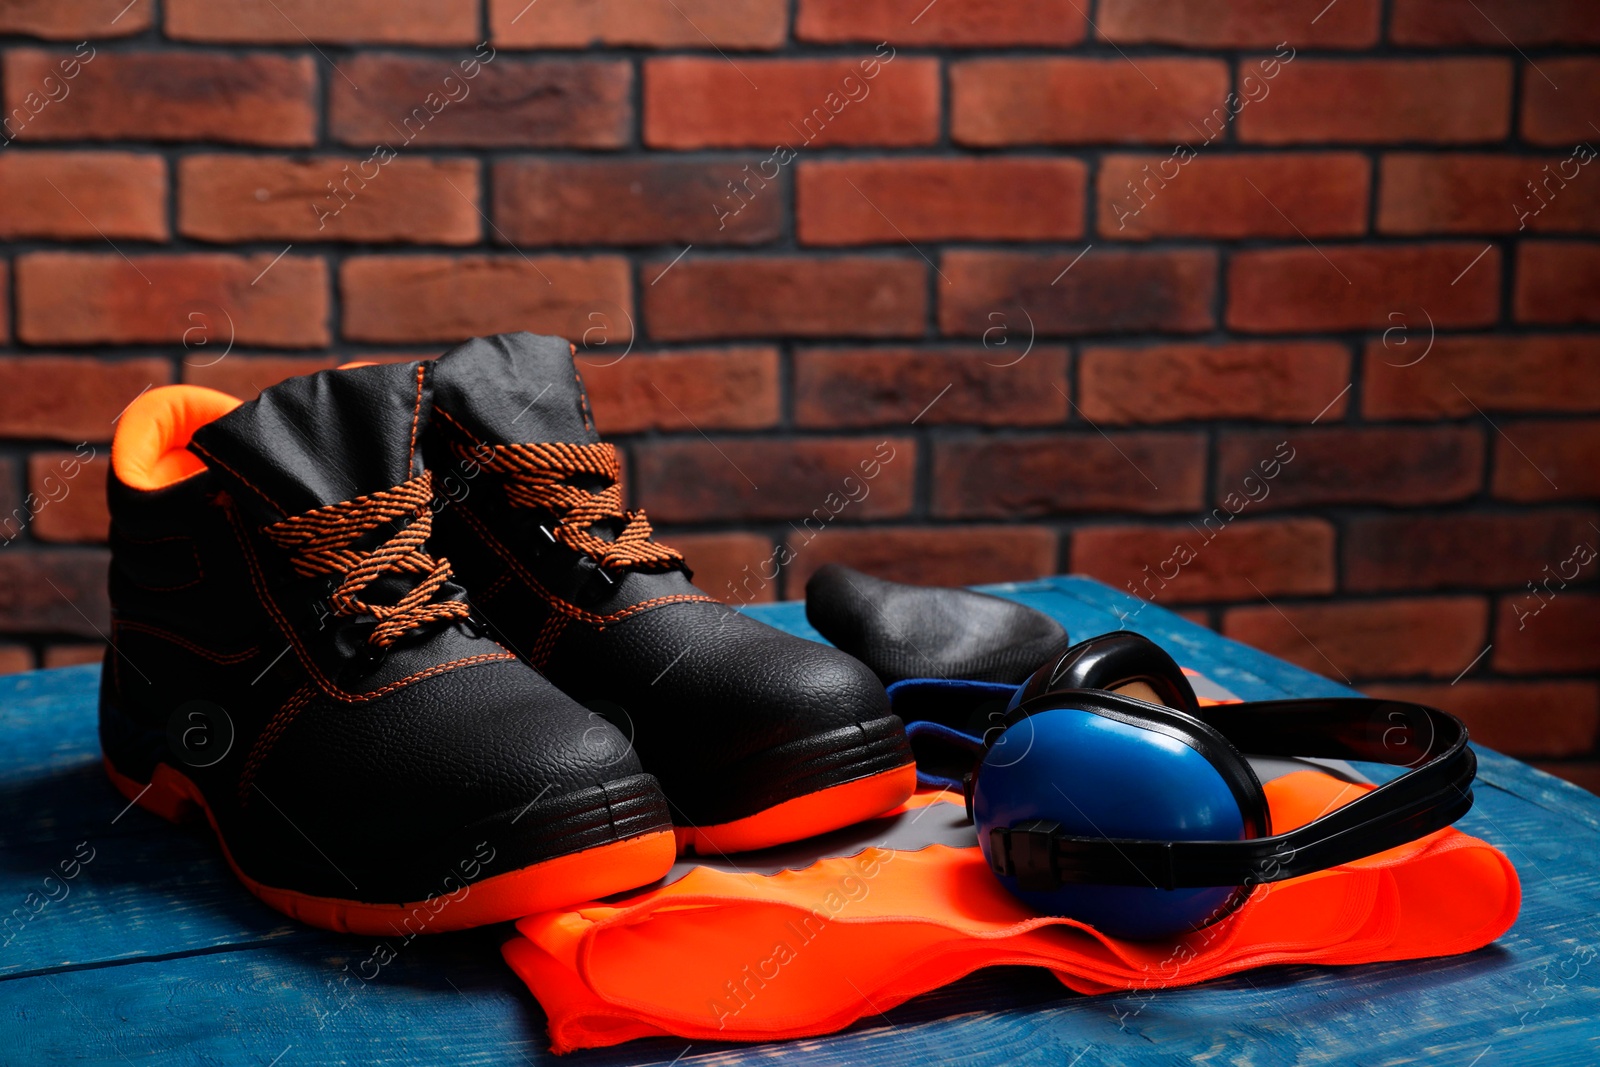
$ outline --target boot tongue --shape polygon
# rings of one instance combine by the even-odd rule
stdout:
[[[600,440],[594,429],[587,400],[568,342],[562,338],[519,332],[474,339],[444,354],[436,361],[433,379],[435,403],[441,413],[461,426],[475,441],[493,444],[549,442],[594,443]]]
[[[288,380],[263,391],[260,396],[194,432],[189,448],[217,472],[239,483],[236,495],[244,506],[275,518],[294,515],[394,487],[422,472],[416,437],[429,416],[428,364],[414,362],[325,371]]]

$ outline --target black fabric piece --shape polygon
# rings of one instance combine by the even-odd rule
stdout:
[[[914,586],[871,577],[842,565],[828,564],[818,569],[806,583],[806,615],[811,624],[834,645],[866,663],[885,685],[908,678],[933,677],[1020,684],[1044,662],[1068,647],[1067,631],[1051,617],[1015,602],[963,589]]]
[[[394,487],[421,473],[420,455],[414,443],[429,416],[430,391],[417,377],[428,372],[425,364],[405,363],[326,371],[289,379],[196,431],[188,448],[212,467],[243,484],[246,506],[259,509],[270,505],[282,517]]]
[[[437,405],[459,422],[477,440],[490,443],[526,443],[540,441],[591,443],[600,440],[588,412],[588,404],[568,340],[519,332],[472,339],[444,354],[436,363],[434,386]]]

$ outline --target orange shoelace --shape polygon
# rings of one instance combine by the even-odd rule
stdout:
[[[681,552],[651,541],[652,528],[643,510],[625,511],[622,506],[621,468],[614,445],[604,443],[582,444],[552,442],[496,445],[486,461],[480,452],[454,447],[459,457],[507,477],[506,495],[513,506],[548,510],[559,518],[556,525],[545,533],[553,540],[591,558],[604,571],[642,570],[663,571],[684,565]],[[594,524],[619,519],[623,525],[613,541],[601,538],[592,531]],[[607,483],[596,493],[566,482],[577,475],[594,475]]]
[[[433,601],[432,597],[452,574],[448,560],[433,558],[422,548],[431,532],[432,474],[427,472],[393,488],[313,510],[267,526],[266,533],[278,546],[295,554],[293,565],[300,575],[336,574],[343,577],[328,598],[333,611],[348,616],[370,615],[378,621],[368,642],[385,649],[408,631],[439,620],[466,620],[471,610],[464,601]],[[388,570],[424,576],[394,604],[374,604],[359,599],[358,594]],[[391,537],[373,549],[353,548],[355,542],[374,529],[401,519],[410,519]]]

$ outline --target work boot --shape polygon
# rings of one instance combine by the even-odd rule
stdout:
[[[267,904],[315,926],[402,937],[506,920],[647,884],[664,874],[676,856],[665,800],[622,736],[481,632],[446,559],[430,543],[432,477],[422,467],[419,440],[431,417],[430,364],[413,362],[315,374],[275,385],[249,404],[192,385],[152,389],[129,406],[115,434],[110,477],[112,631],[101,686],[100,731],[107,773],[129,799],[171,820],[203,812],[238,878]]]
[[[568,341],[519,333],[469,341],[435,362],[436,410],[424,450],[440,496],[435,535],[441,551],[455,562],[475,610],[496,636],[567,693],[621,728],[668,797],[681,851],[725,852],[766,847],[849,825],[902,804],[914,789],[915,772],[901,722],[890,713],[883,687],[869,669],[848,655],[751,620],[693,586],[682,555],[654,539],[644,512],[624,510],[617,449],[598,437]]]

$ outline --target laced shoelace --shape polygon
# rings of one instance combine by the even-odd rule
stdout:
[[[326,506],[279,521],[265,530],[276,545],[294,554],[293,565],[298,574],[309,577],[328,573],[342,577],[328,598],[331,609],[344,616],[372,616],[378,623],[368,638],[369,644],[385,650],[407,632],[440,620],[467,620],[471,609],[464,601],[436,601],[432,598],[453,573],[447,559],[432,557],[422,548],[431,532],[432,474],[428,472],[390,489]],[[422,579],[393,604],[369,603],[358,595],[387,571],[421,575]],[[391,537],[372,549],[355,548],[355,543],[372,530],[400,518],[410,520]]]
[[[621,468],[614,445],[603,443],[581,444],[554,442],[496,445],[486,461],[481,453],[454,446],[459,456],[506,477],[507,498],[513,506],[547,510],[559,518],[553,528],[545,531],[547,537],[592,559],[604,573],[629,570],[663,571],[684,566],[684,556],[673,548],[651,541],[653,529],[643,510],[625,511],[622,506]],[[578,475],[592,475],[607,483],[594,493],[567,481]],[[612,519],[622,524],[613,541],[597,536],[591,527]]]

